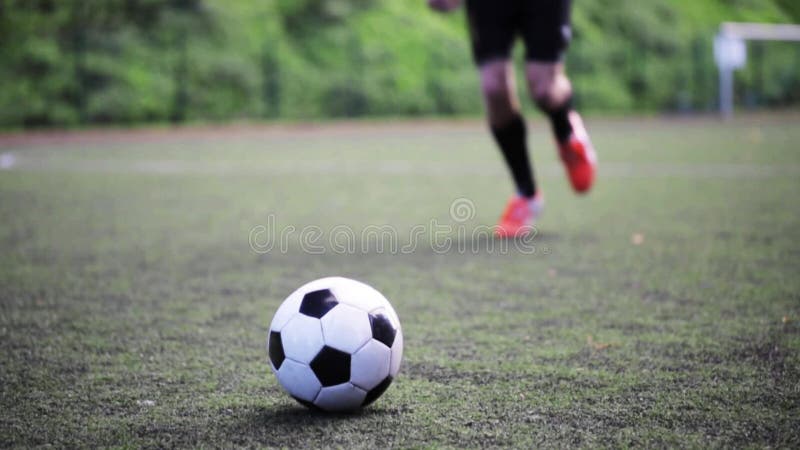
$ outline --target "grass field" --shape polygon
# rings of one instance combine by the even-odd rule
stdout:
[[[418,447],[731,446],[800,447],[800,137],[800,115],[744,116],[731,122],[650,119],[589,121],[602,163],[596,188],[587,198],[571,194],[541,120],[532,127],[530,140],[548,208],[538,226],[534,252],[488,247],[489,241],[471,236],[474,229],[493,224],[511,189],[499,156],[481,123],[373,124],[74,134],[0,137],[0,375],[0,447],[51,445],[59,447],[132,446]],[[283,393],[269,369],[264,342],[272,315],[285,296],[309,279],[336,274],[361,279],[384,292],[400,315],[406,340],[401,375],[377,403],[357,415],[326,415],[308,411]],[[346,225],[358,235],[371,224],[396,234],[399,244],[414,244],[414,251],[380,251],[376,242],[358,238],[356,252],[343,252],[325,240]],[[285,249],[250,245],[253,230],[290,228]],[[325,235],[310,248],[299,230],[314,225]],[[450,224],[448,252],[428,230]],[[466,216],[450,216],[455,199],[468,207]],[[426,233],[412,234],[418,224]]]

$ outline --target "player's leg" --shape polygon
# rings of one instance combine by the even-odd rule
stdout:
[[[529,62],[526,66],[526,75],[532,97],[541,110],[549,117],[561,158],[565,165],[569,179],[575,191],[581,193],[587,192],[591,187],[594,181],[596,166],[596,157],[594,149],[579,114],[573,109],[571,85],[564,71],[564,64],[560,62],[553,63]]]
[[[572,132],[572,126],[569,120],[569,114],[572,110],[572,86],[566,75],[563,62],[543,62],[529,61],[526,65],[526,76],[531,96],[536,105],[547,115],[551,123],[554,134],[558,143],[563,143],[568,140]]]
[[[510,57],[511,49],[518,30],[518,3],[513,1],[467,0],[467,9],[473,56],[479,68],[481,87],[490,129],[512,175],[517,191],[508,204],[497,229],[498,236],[512,236],[528,231],[542,204],[541,195],[537,196],[537,189],[528,155],[526,129],[524,119],[521,115]]]
[[[536,193],[536,186],[528,156],[526,129],[524,119],[521,114],[514,79],[513,68],[509,60],[498,59],[481,65],[479,69],[481,82],[481,89],[485,104],[490,129],[495,140],[502,153],[514,180],[516,188],[520,196],[532,198]]]
[[[532,98],[537,105],[549,118],[559,150],[573,188],[578,192],[587,192],[593,183],[596,163],[595,153],[579,115],[572,107],[572,86],[565,72],[563,57],[571,37],[570,24],[570,0],[545,0],[540,2],[528,2],[524,15],[523,35],[526,46],[526,76]]]
[[[485,63],[480,66],[481,87],[486,107],[490,129],[502,153],[514,180],[518,192],[509,201],[494,233],[500,237],[514,237],[529,232],[532,224],[543,208],[543,197],[538,193],[528,155],[525,123],[520,111],[519,103],[516,91],[512,64],[506,58]]]

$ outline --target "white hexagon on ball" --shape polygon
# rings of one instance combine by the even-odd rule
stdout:
[[[387,306],[391,307],[387,299],[378,291],[369,285],[353,280],[337,277],[330,278],[334,283],[331,288],[340,302],[360,309],[369,312],[377,308]]]
[[[372,333],[370,325],[369,317],[366,311],[344,304],[340,303],[322,317],[321,321],[322,327],[322,333],[326,344],[331,347],[352,354],[365,344],[371,339]]]
[[[300,314],[296,314],[283,328],[281,332],[281,336],[285,357],[294,361],[307,364],[311,362],[324,345],[322,331],[319,319],[313,318]]]
[[[293,316],[297,314],[304,294],[298,291],[296,291],[288,297],[280,306],[275,314],[271,323],[270,328],[273,331],[280,332]]]
[[[277,377],[281,385],[293,396],[309,402],[313,402],[322,387],[320,383],[309,366],[298,362],[287,359],[282,363],[280,368],[277,372]]]
[[[322,388],[313,403],[324,410],[333,412],[342,411],[351,411],[356,409],[361,406],[366,396],[367,392],[357,387],[350,383],[345,383],[337,385]]]
[[[351,382],[357,386],[367,391],[371,390],[387,377],[390,371],[391,355],[390,349],[380,342],[375,340],[371,340],[351,357]]]
[[[403,348],[403,336],[402,331],[398,327],[394,342],[391,348],[390,374],[393,378],[398,374],[402,358]]]

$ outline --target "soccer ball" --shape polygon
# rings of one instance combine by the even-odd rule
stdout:
[[[295,291],[282,303],[271,322],[267,345],[271,367],[283,388],[296,400],[306,406],[333,412],[352,411],[370,404],[383,394],[399,371],[403,348],[403,337],[398,317],[387,299],[378,291],[364,283],[341,277],[328,277],[309,282]]]

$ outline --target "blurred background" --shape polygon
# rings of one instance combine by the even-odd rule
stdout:
[[[346,117],[469,116],[480,114],[482,107],[465,31],[463,10],[447,16],[432,13],[423,0],[0,0],[0,128],[67,127],[100,124],[207,122],[239,120],[309,120]],[[573,15],[574,41],[566,62],[575,85],[577,105],[584,110],[615,114],[711,112],[717,108],[718,77],[713,50],[713,38],[723,21],[797,23],[800,19],[800,1],[789,0],[576,0]],[[756,41],[748,43],[748,64],[735,74],[736,107],[750,109],[797,107],[800,102],[800,47],[797,43]]]

